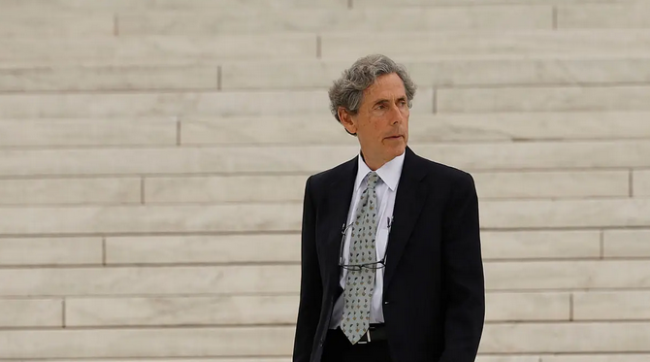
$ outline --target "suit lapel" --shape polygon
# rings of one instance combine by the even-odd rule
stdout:
[[[407,147],[402,173],[397,191],[393,216],[394,217],[389,236],[389,240],[387,246],[386,266],[384,274],[384,291],[387,290],[416,222],[424,204],[428,191],[424,184],[421,182],[425,174],[423,173],[424,167],[418,167],[419,158]]]
[[[340,170],[335,177],[335,181],[330,184],[327,196],[327,203],[328,205],[326,227],[328,237],[324,239],[325,244],[323,250],[328,250],[327,264],[330,271],[335,271],[338,276],[338,260],[342,237],[342,227],[346,223],[353,192],[354,184],[358,169],[358,157],[355,158],[342,165]]]

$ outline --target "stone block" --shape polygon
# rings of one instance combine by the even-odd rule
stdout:
[[[300,234],[274,234],[272,235],[223,235],[201,236],[180,236],[106,237],[106,265],[121,264],[153,264],[224,263],[300,263]]]
[[[0,300],[0,327],[5,328],[29,328],[62,327],[63,323],[63,302],[59,299],[9,299],[7,300]]]
[[[102,239],[99,237],[46,237],[44,238],[0,238],[0,265],[5,266],[66,265],[102,265],[103,255]]]
[[[601,292],[592,291],[588,292],[573,292],[573,311],[574,320],[579,321],[607,321],[626,320],[637,321],[648,320],[650,317],[650,292],[646,291],[621,291]]]
[[[0,146],[7,147],[50,147],[65,146],[69,147],[80,146],[169,146],[177,144],[178,132],[177,122],[173,117],[154,119],[56,119],[0,120]]]

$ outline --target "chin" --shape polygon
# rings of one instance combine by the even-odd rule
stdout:
[[[400,145],[396,145],[390,148],[390,153],[392,157],[393,158],[399,156],[404,153],[406,148],[406,144],[402,142],[401,143]]]

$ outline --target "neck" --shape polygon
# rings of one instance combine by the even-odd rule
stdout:
[[[366,164],[372,171],[376,171],[380,168],[385,164],[391,160],[385,161],[387,160],[367,158],[364,154],[362,150],[361,152],[361,156],[363,160]]]

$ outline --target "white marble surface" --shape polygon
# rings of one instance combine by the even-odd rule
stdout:
[[[454,113],[436,114],[412,113],[409,123],[409,143],[424,146],[450,142],[520,141],[624,140],[629,139],[650,139],[650,128],[646,122],[650,117],[650,112],[585,112],[489,113]],[[343,128],[330,113],[324,113],[315,115],[269,116],[249,117],[225,117],[189,116],[181,118],[181,145],[257,145],[261,146],[285,144],[298,145],[358,145],[357,139],[348,135]],[[423,100],[418,93],[414,102],[416,104]]]
[[[103,249],[101,237],[43,237],[39,238],[0,238],[0,265],[5,266],[50,266],[59,265],[63,266],[70,265],[101,265],[103,262]]]
[[[650,197],[650,170],[634,170],[633,173],[633,195],[637,197]]]
[[[56,14],[39,12],[35,11],[30,13],[6,11],[3,6],[3,12],[0,16],[0,37],[4,39],[21,38],[33,38],[50,39],[80,37],[81,38],[108,38],[114,36],[114,29],[115,27],[113,14],[108,13],[100,14],[86,14],[83,16],[67,14],[63,12]]]
[[[541,362],[645,362],[650,358],[650,354],[632,353],[623,353],[619,354],[605,354],[601,355],[593,354],[567,355],[546,355],[541,358]]]
[[[434,6],[483,5],[501,5],[505,4],[516,5],[532,5],[530,4],[547,5],[579,4],[600,3],[598,2],[610,3],[629,3],[631,0],[353,0],[353,4],[355,8],[365,7],[388,6],[419,6],[423,7],[430,6]]]
[[[284,234],[260,235],[162,236],[106,236],[106,265],[116,265],[231,263],[300,263],[300,235],[298,231]],[[558,260],[599,259],[601,254],[600,239],[600,230],[578,230],[576,231],[482,231],[481,235],[483,259],[487,262],[506,260]]]
[[[236,296],[206,297],[160,297],[118,298],[66,298],[66,327],[126,327],[130,326],[239,325],[295,324],[299,299],[297,295],[254,296]],[[557,321],[568,321],[570,317],[570,293],[487,293],[487,302],[486,321],[491,322]]]
[[[302,34],[230,35],[207,37],[161,36],[100,38],[86,39],[77,37],[52,39],[47,42],[32,38],[0,39],[0,47],[5,50],[0,54],[0,63],[11,64],[74,65],[87,62],[94,62],[98,64],[109,64],[158,63],[167,64],[172,61],[208,62],[215,65],[217,61],[266,58],[285,59],[315,59],[317,49],[316,34]]]
[[[605,86],[583,87],[576,86],[556,87],[524,87],[482,88],[450,88],[438,90],[436,108],[440,113],[457,112],[525,112],[592,111],[608,112],[613,111],[645,111],[650,110],[650,103],[646,102],[650,95],[650,87],[643,85],[622,85],[620,86]]]
[[[415,83],[420,86],[449,87],[479,86],[573,85],[634,84],[644,84],[650,80],[650,58],[641,56],[629,58],[615,54],[579,57],[563,56],[531,58],[523,56],[515,57],[460,57],[456,59],[436,59],[436,53],[426,60],[412,60],[408,57],[396,54],[394,59],[405,66]],[[280,61],[262,62],[256,61],[226,62],[222,64],[222,88],[226,90],[245,89],[280,89],[329,87],[334,79],[338,78],[341,72],[354,62],[354,56],[347,61],[339,60],[326,60]]]
[[[113,326],[117,327],[138,326],[172,326],[193,325],[197,326],[222,325],[254,325],[295,324],[299,300],[298,295],[254,296],[240,296],[202,297],[162,297],[140,298],[67,298],[66,303],[66,327],[100,327]]]
[[[650,12],[650,6],[648,3],[639,1],[620,4],[614,3],[587,4],[575,5],[566,5],[558,6],[557,11],[557,25],[559,29],[572,28],[610,28],[614,29],[627,28],[650,28],[650,17],[647,16]]]
[[[500,322],[512,322],[541,321],[547,322],[556,321],[569,321],[570,317],[570,295],[567,293],[549,292],[547,293],[540,292],[536,293],[486,293],[486,310],[485,321],[489,323]]]
[[[137,358],[141,357],[158,358],[175,358],[193,356],[216,356],[220,357],[261,355],[268,356],[289,356],[293,345],[294,327],[282,326],[280,327],[233,327],[209,328],[133,329],[65,330],[40,330],[0,331],[0,349],[6,358],[113,358]],[[253,339],[257,343],[249,343]]]
[[[96,119],[83,117],[75,119],[71,118],[55,119],[14,119],[0,120],[0,147],[37,147],[122,146],[171,146],[178,144],[178,125],[175,117],[160,117],[148,119],[129,118],[119,119],[100,118]]]
[[[367,33],[325,33],[322,37],[322,59],[331,59],[357,57],[376,52],[380,52],[394,58],[407,57],[414,59],[426,59],[430,57],[453,56],[459,57],[474,56],[527,56],[531,57],[548,56],[600,56],[614,52],[619,56],[630,56],[650,53],[650,33],[647,29],[639,30],[581,30],[537,30],[505,32],[501,31],[464,32],[460,31],[396,33],[386,34],[380,37]]]
[[[281,234],[263,235],[250,234],[246,235],[152,236],[106,236],[106,264],[111,265],[138,264],[136,265],[153,264],[234,263],[300,263],[300,236],[299,232]]]
[[[218,69],[216,65],[175,66],[153,65],[131,66],[85,66],[81,65],[41,66],[35,66],[5,65],[0,68],[0,90],[9,92],[70,91],[150,91],[154,90],[165,91],[174,90],[178,91],[187,90],[193,91],[200,90],[211,90],[216,91],[218,87]]]
[[[484,228],[581,228],[632,227],[650,227],[650,198],[644,199],[618,198],[604,198],[602,199],[543,200],[486,201],[480,204],[481,223]]]
[[[307,175],[280,175],[234,176],[161,177],[149,177],[145,179],[145,204],[170,203],[269,202],[280,202],[285,201],[302,202]],[[549,172],[475,172],[474,176],[479,196],[482,200],[495,199],[528,199],[610,197],[627,197],[629,193],[629,171],[551,171]]]
[[[141,179],[132,177],[116,177],[114,178],[71,178],[49,179],[0,179],[0,205],[56,205],[111,204],[141,204]]]
[[[69,93],[47,94],[32,93],[20,94],[0,94],[0,118],[79,118],[83,117],[100,118],[203,115],[218,116],[261,116],[308,114],[329,114],[329,100],[326,90],[263,91],[255,92],[244,91],[218,92],[122,92],[100,93]],[[432,89],[421,91],[421,99],[414,108],[414,112],[431,113],[433,108]]]
[[[3,287],[0,292],[3,297],[40,297],[63,296],[67,297],[114,296],[207,295],[290,293],[298,293],[300,281],[299,265],[251,265],[247,266],[207,266],[119,267],[110,268],[100,267],[17,269],[0,269],[0,277]]]
[[[485,353],[507,352],[512,353],[558,353],[567,352],[576,353],[615,352],[624,353],[628,351],[648,352],[647,336],[650,332],[650,322],[630,323],[615,322],[609,323],[566,323],[554,324],[502,324],[486,326],[481,343],[480,352]]]
[[[650,228],[645,229],[633,230],[605,230],[603,235],[604,247],[604,253],[605,257],[614,258],[637,258],[650,257]]]
[[[486,289],[492,291],[542,291],[555,290],[569,291],[575,289],[585,290],[610,289],[646,289],[650,283],[650,265],[644,260],[606,261],[584,261],[569,260],[565,261],[536,261],[514,262],[491,262],[485,264],[485,271]]]
[[[63,327],[63,299],[8,299],[6,300],[0,300],[0,327],[5,328],[30,328]]]
[[[485,231],[481,232],[482,255],[484,260],[516,259],[520,260],[533,259],[556,259],[599,258],[601,253],[600,242],[600,232],[596,230],[582,230],[550,231],[545,230],[541,231]]]
[[[352,159],[359,153],[359,146],[328,146],[294,147],[289,146],[255,147],[226,147],[126,148],[66,149],[11,149],[0,150],[0,176],[59,175],[196,175],[212,173],[227,174],[235,173],[278,174],[288,173],[301,174],[317,173]],[[424,157],[455,167],[473,172],[484,171],[505,171],[564,170],[592,168],[628,168],[649,167],[650,160],[646,155],[650,153],[650,142],[644,141],[554,142],[412,145],[414,151]]]
[[[592,292],[575,292],[573,298],[574,308],[574,319],[578,321],[582,320],[589,321],[600,320],[604,321],[621,320],[641,321],[650,318],[650,292],[646,291],[623,291],[602,292],[594,291]]]
[[[0,207],[0,233],[29,235],[48,234],[81,234],[91,233],[95,234],[116,233],[152,233],[165,232],[169,233],[188,232],[254,232],[293,231],[300,229],[302,207],[302,203],[275,203],[271,204],[174,205],[138,206],[115,205],[103,206],[65,206]]]
[[[409,8],[405,7],[390,9],[383,8],[339,9],[308,9],[258,8],[243,10],[239,8],[198,15],[194,12],[181,13],[175,12],[119,13],[118,18],[118,30],[120,35],[196,35],[273,33],[346,31],[355,32],[398,32],[443,30],[516,29],[553,29],[553,10],[551,6],[490,6],[488,7],[473,7]],[[247,21],[253,18],[257,21]]]
[[[311,0],[307,1],[297,0],[196,0],[189,1],[185,0],[94,0],[90,2],[82,0],[0,0],[0,5],[3,9],[16,12],[28,12],[32,10],[44,10],[56,12],[85,11],[140,11],[163,10],[177,10],[184,11],[189,9],[198,12],[211,10],[215,11],[234,7],[245,8],[255,7],[268,8],[292,8],[296,7],[317,8],[347,8],[349,0]]]

